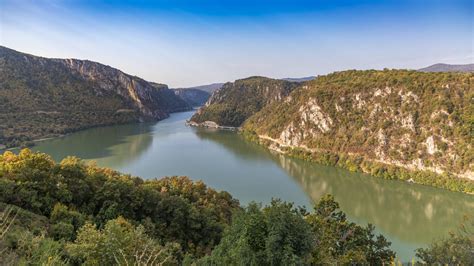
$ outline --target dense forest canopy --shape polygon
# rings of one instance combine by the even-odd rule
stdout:
[[[139,265],[301,265],[328,264],[365,264],[378,265],[394,261],[396,255],[390,248],[390,243],[381,235],[375,235],[373,225],[362,226],[349,222],[331,195],[326,195],[317,203],[312,211],[295,207],[290,203],[274,200],[266,207],[253,202],[244,208],[228,192],[218,192],[199,181],[195,182],[186,177],[167,177],[160,179],[144,180],[91,164],[87,164],[75,157],[68,157],[57,164],[46,154],[23,149],[18,155],[8,151],[0,156],[0,263],[35,265],[98,265],[130,264]],[[472,260],[473,232],[465,230],[428,248],[418,250],[418,256],[426,262],[466,263]],[[454,250],[449,249],[454,244],[461,248]]]

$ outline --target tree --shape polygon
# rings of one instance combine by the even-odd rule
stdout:
[[[309,225],[305,222],[302,214],[299,209],[293,208],[292,204],[274,200],[270,205],[263,208],[253,202],[244,210],[236,213],[232,224],[225,233],[221,242],[215,249],[212,254],[199,262],[200,264],[211,265],[289,265],[302,264],[308,262],[311,251],[313,247],[313,239]]]
[[[119,218],[108,221],[103,230],[98,230],[94,225],[87,223],[79,230],[77,238],[75,242],[67,245],[66,249],[73,259],[88,265],[173,265],[177,265],[180,256],[179,245],[170,243],[165,246],[161,246],[157,242],[146,235],[142,226],[136,227],[120,216]]]
[[[345,214],[339,210],[339,205],[331,195],[324,195],[316,205],[313,213],[306,216],[306,220],[310,225],[315,236],[316,240],[316,246],[313,250],[312,255],[312,262],[320,264],[362,264],[379,265],[390,262],[395,256],[395,252],[391,251],[389,247],[391,243],[385,239],[382,235],[375,236],[373,232],[375,228],[370,224],[366,227],[362,227],[353,223],[348,221]]]
[[[420,248],[416,250],[416,256],[421,259],[425,263],[431,265],[471,265],[474,261],[474,219],[466,217],[465,223],[460,226],[457,232],[450,233],[448,238],[442,239],[434,242],[427,248]]]

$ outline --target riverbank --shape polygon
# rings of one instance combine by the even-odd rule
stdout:
[[[469,179],[455,176],[446,172],[442,174],[427,170],[422,171],[411,168],[408,166],[405,167],[398,164],[390,164],[378,161],[369,160],[361,156],[350,154],[338,154],[328,151],[313,149],[303,146],[300,147],[290,146],[268,136],[262,135],[257,135],[247,132],[242,132],[246,139],[253,141],[273,151],[293,157],[329,166],[340,167],[353,172],[359,172],[368,174],[372,176],[385,179],[398,180],[445,189],[452,191],[474,195],[474,182]]]
[[[186,124],[187,126],[198,127],[211,128],[225,130],[236,131],[240,131],[241,128],[240,127],[222,126],[221,126],[216,123],[212,121],[206,121],[201,123],[193,122],[195,121],[186,120]]]
[[[180,113],[184,113],[198,110],[195,108],[185,110],[176,110],[169,113],[168,117],[161,119],[152,121],[146,120],[129,121],[122,123],[108,123],[88,126],[82,127],[76,130],[73,130],[69,132],[64,134],[60,134],[52,136],[43,136],[39,138],[28,140],[21,141],[20,143],[12,146],[8,144],[11,142],[0,143],[0,152],[24,148],[30,148],[35,146],[39,143],[43,141],[54,139],[62,138],[67,136],[71,134],[95,128],[112,126],[119,125],[137,124],[149,122],[159,122],[170,117],[171,114]]]

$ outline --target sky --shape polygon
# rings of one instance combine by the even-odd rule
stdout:
[[[187,87],[217,82],[224,82],[256,75],[278,78],[311,76],[349,69],[420,68],[436,63],[466,64],[474,62],[474,1],[466,0],[378,0],[311,0],[252,0],[154,0],[117,1],[95,0],[80,1],[74,0],[0,0],[0,44],[19,51],[46,57],[87,59],[115,67],[125,72],[148,80],[167,84],[171,87]]]

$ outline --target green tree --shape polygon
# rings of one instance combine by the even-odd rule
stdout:
[[[381,235],[375,236],[373,232],[375,228],[370,224],[366,227],[362,227],[353,223],[348,221],[345,214],[339,210],[339,205],[331,195],[324,195],[316,205],[313,213],[306,216],[306,221],[311,225],[312,231],[316,239],[316,247],[312,253],[312,262],[319,264],[362,264],[379,265],[390,262],[395,256],[395,253],[389,249],[390,243]]]
[[[449,237],[433,242],[428,248],[421,248],[416,250],[416,256],[425,263],[431,265],[471,265],[474,261],[474,218],[466,218],[465,222],[460,226],[457,232],[450,233]]]
[[[121,217],[108,221],[103,230],[98,230],[94,225],[87,223],[79,230],[77,238],[75,242],[67,245],[66,249],[74,260],[85,265],[153,265],[157,264],[164,265],[177,265],[180,258],[179,245],[170,243],[165,246],[161,246],[157,242],[146,235],[142,226],[136,227]]]
[[[305,263],[309,261],[311,251],[313,247],[313,237],[309,226],[304,220],[302,213],[299,209],[294,208],[292,204],[274,200],[270,205],[263,208],[253,202],[244,210],[236,213],[231,226],[226,231],[222,240],[209,257],[204,258],[200,263],[206,265],[296,265]]]

